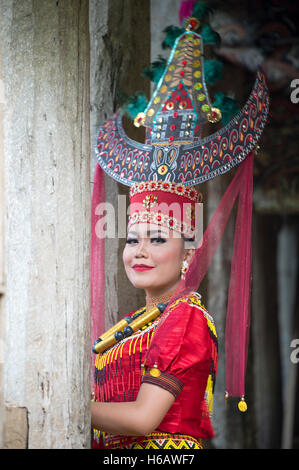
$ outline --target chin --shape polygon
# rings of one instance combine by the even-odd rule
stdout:
[[[128,278],[132,285],[137,288],[146,288],[150,286],[153,282],[153,278],[152,280],[149,275],[151,273],[147,272],[138,273],[133,270],[129,272],[127,272],[127,274]]]
[[[150,287],[151,287],[152,284],[150,284],[141,280],[133,279],[135,280],[130,280],[132,285],[136,288],[139,289],[146,289]]]

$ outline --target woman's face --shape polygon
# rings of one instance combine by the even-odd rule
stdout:
[[[140,223],[131,226],[129,230],[125,248],[123,254],[123,260],[126,272],[129,279],[134,286],[145,290],[148,295],[152,296],[159,296],[174,290],[180,280],[181,269],[184,258],[184,240],[172,231],[154,224]]]

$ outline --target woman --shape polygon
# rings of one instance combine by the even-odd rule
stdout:
[[[222,235],[236,199],[238,204],[226,322],[226,396],[240,396],[239,410],[245,412],[245,374],[249,333],[251,252],[252,176],[254,151],[266,123],[269,106],[268,91],[264,74],[259,71],[252,91],[245,105],[235,116],[231,99],[221,99],[219,105],[213,104],[206,85],[205,72],[213,64],[204,60],[204,43],[217,44],[217,36],[205,22],[207,10],[200,2],[194,6],[193,17],[188,17],[174,42],[169,58],[150,100],[135,117],[134,125],[146,127],[146,143],[142,144],[128,138],[122,124],[122,114],[120,110],[98,129],[96,154],[100,167],[109,176],[130,188],[131,207],[128,238],[123,257],[128,277],[135,287],[144,289],[146,294],[146,308],[130,314],[131,319],[122,321],[123,327],[137,321],[140,330],[127,329],[131,336],[126,337],[125,332],[114,330],[108,348],[101,350],[96,361],[95,386],[95,403],[92,403],[92,426],[96,429],[94,445],[104,448],[202,448],[201,439],[213,437],[213,432],[210,417],[217,365],[217,339],[213,321],[194,292],[205,275]],[[192,239],[195,231],[195,204],[201,201],[200,194],[192,188],[226,172],[241,164],[225,193],[205,233],[202,244],[186,273],[192,250],[184,248],[184,239]],[[205,138],[201,136],[203,124],[220,122],[222,115],[229,121],[224,127]],[[103,180],[95,178],[94,195],[103,187]],[[98,317],[97,302],[93,302],[92,317]],[[96,275],[92,275],[93,284],[100,298]],[[93,197],[93,208],[104,197]],[[167,306],[157,317],[161,302]],[[93,263],[98,263],[97,252],[94,248]],[[173,204],[181,210],[167,211]],[[135,99],[136,111],[142,105]],[[140,326],[139,320],[145,318],[146,322]]]
[[[209,415],[211,411],[213,391],[217,365],[217,341],[213,321],[200,302],[198,294],[173,295],[179,293],[184,275],[191,260],[194,249],[185,246],[186,235],[190,236],[194,228],[194,218],[186,222],[185,213],[194,213],[196,203],[201,200],[201,194],[184,186],[184,194],[178,194],[173,190],[182,186],[174,183],[135,184],[131,190],[131,211],[126,246],[123,253],[123,261],[128,278],[135,288],[144,289],[146,296],[146,312],[151,311],[156,305],[169,302],[168,307],[162,315],[142,327],[132,335],[115,344],[98,356],[96,361],[95,400],[92,404],[92,426],[95,430],[94,447],[109,448],[202,448],[202,439],[213,437],[213,432]],[[166,210],[175,203],[182,209],[170,217]],[[162,318],[165,335],[157,334]],[[167,328],[175,322],[175,328]],[[131,317],[139,312],[131,312]]]

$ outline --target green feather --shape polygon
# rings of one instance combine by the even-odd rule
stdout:
[[[162,76],[165,70],[166,64],[167,63],[166,59],[159,55],[158,59],[152,63],[149,67],[145,67],[142,72],[142,76],[148,78],[152,81],[157,84]]]
[[[206,82],[210,85],[215,85],[215,82],[222,79],[222,70],[223,66],[222,62],[221,62],[217,60],[205,60],[204,63],[204,71]]]
[[[197,19],[201,20],[209,13],[213,13],[213,9],[209,7],[203,2],[198,2],[193,6],[192,16],[197,18]]]
[[[202,26],[201,33],[204,43],[209,44],[213,44],[219,47],[221,43],[221,39],[219,34],[210,27],[210,25],[206,24]]]
[[[164,49],[173,47],[177,38],[178,37],[182,34],[183,34],[185,30],[181,28],[174,26],[168,26],[162,31],[167,34],[162,43],[162,48]]]
[[[138,114],[138,113],[142,112],[146,109],[148,102],[148,101],[145,95],[142,91],[137,91],[134,96],[129,97],[126,101],[122,106],[122,112],[123,112],[129,116],[133,121]]]
[[[228,124],[231,119],[239,112],[240,108],[239,104],[233,99],[227,96],[226,96],[223,92],[219,91],[215,94],[215,102],[211,106],[219,108],[222,114],[222,121],[223,125],[224,125]]]

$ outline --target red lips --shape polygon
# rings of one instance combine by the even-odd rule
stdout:
[[[133,269],[137,271],[144,271],[153,269],[153,267],[151,266],[140,264],[136,264],[132,266]]]

